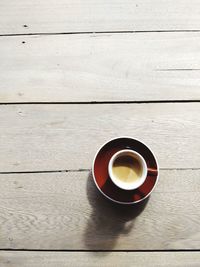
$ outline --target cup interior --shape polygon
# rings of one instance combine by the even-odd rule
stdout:
[[[144,182],[147,176],[147,166],[145,161],[143,157],[137,152],[132,150],[126,149],[124,150],[119,151],[113,155],[109,162],[108,169],[109,175],[114,184],[120,188],[126,190],[132,190],[137,188],[141,186]]]

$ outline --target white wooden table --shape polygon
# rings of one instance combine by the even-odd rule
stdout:
[[[136,0],[84,0],[36,1],[30,0],[1,0],[0,5],[0,212],[0,267],[77,266],[199,266],[200,262],[200,74],[200,2],[196,0],[158,1]],[[101,144],[114,136],[128,135],[142,140],[150,146],[157,156],[160,166],[160,182],[143,210],[127,212],[122,208],[114,207],[98,193],[93,183],[90,170],[94,154]]]

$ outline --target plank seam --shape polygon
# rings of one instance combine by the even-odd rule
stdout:
[[[125,100],[119,101],[81,101],[83,102],[77,101],[71,101],[51,102],[46,101],[44,102],[0,102],[0,105],[38,105],[45,104],[43,105],[65,104],[73,104],[71,105],[78,104],[84,105],[91,104],[96,104],[94,105],[103,104],[114,104],[112,105],[119,104],[159,104],[164,103],[162,104],[173,103],[200,103],[200,99],[198,100],[151,100],[131,101],[133,100],[127,101],[123,101]]]
[[[36,173],[61,173],[76,172],[87,172],[91,170],[89,169],[71,169],[67,170],[45,170],[39,171],[41,170],[37,171],[15,171],[11,172],[13,171],[0,172],[0,176],[2,174],[21,174]]]
[[[4,248],[0,248],[0,251],[16,251],[37,252],[98,252],[96,253],[101,252],[199,252],[200,250],[200,249],[171,249],[161,250],[157,249],[151,250],[152,249],[146,250],[148,249],[136,250],[93,250],[79,249],[75,250],[75,249],[70,250],[66,249],[67,250],[51,249],[16,249]]]
[[[179,33],[196,32],[200,32],[200,29],[193,30],[195,29],[180,30],[176,29],[178,30],[130,30],[112,31],[88,31],[84,32],[79,31],[69,32],[43,32],[25,33],[10,33],[0,34],[0,37],[9,37],[22,36],[45,35],[76,35],[95,34],[125,34],[150,33]]]

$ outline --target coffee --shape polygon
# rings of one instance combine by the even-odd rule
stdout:
[[[142,174],[142,168],[141,164],[138,159],[134,158],[133,157],[128,155],[123,155],[125,156],[119,156],[114,162],[112,168],[113,173],[116,178],[122,182],[127,183],[132,183],[136,182],[141,178]]]

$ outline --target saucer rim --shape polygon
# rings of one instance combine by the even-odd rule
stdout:
[[[121,136],[110,139],[103,144],[101,146],[97,151],[94,157],[92,167],[92,174],[94,182],[97,188],[100,192],[102,194],[108,199],[113,202],[118,204],[127,205],[132,205],[140,202],[145,200],[146,198],[150,196],[150,195],[154,190],[156,186],[159,179],[159,167],[157,159],[151,148],[143,142],[136,138],[135,138],[128,136]],[[100,151],[104,146],[112,141],[119,139],[123,139],[124,138],[131,139],[135,141],[137,141],[145,145],[151,152],[154,157],[157,167],[157,174],[156,181],[150,192],[144,197],[139,200],[130,202],[123,202],[115,200],[111,198],[103,192],[97,183],[96,180],[94,172],[94,167],[96,158]]]

